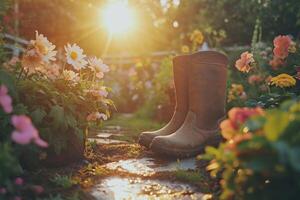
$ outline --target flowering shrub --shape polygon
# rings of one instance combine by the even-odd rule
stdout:
[[[102,60],[95,57],[87,58],[82,49],[76,44],[65,46],[66,60],[64,65],[53,62],[57,60],[56,55],[55,46],[44,36],[36,31],[36,39],[31,41],[27,49],[20,60],[14,58],[10,61],[2,65],[6,68],[2,72],[11,80],[12,94],[17,106],[21,109],[20,113],[29,115],[37,129],[33,129],[30,125],[31,121],[27,118],[23,116],[15,117],[13,123],[17,128],[18,132],[13,132],[14,140],[23,140],[24,144],[31,140],[43,147],[42,141],[37,138],[35,133],[38,129],[43,138],[49,142],[49,148],[43,154],[42,158],[48,160],[55,157],[55,155],[66,155],[58,159],[62,162],[66,162],[73,157],[83,156],[85,132],[91,125],[95,126],[100,125],[101,121],[106,120],[110,114],[109,110],[113,104],[108,97],[109,88],[103,86],[103,78],[105,73],[109,71],[108,66],[103,63]],[[0,92],[3,96],[0,100],[1,105],[6,105],[10,100],[5,96],[7,91],[1,88]],[[30,129],[34,134],[27,138],[23,138],[19,133],[27,132]],[[10,110],[9,106],[4,108]],[[31,157],[24,155],[24,157]]]
[[[0,103],[1,107],[0,114],[1,129],[0,144],[0,199],[9,199],[7,198],[21,199],[21,194],[30,190],[37,195],[43,192],[42,191],[38,193],[35,190],[37,187],[42,189],[42,186],[34,185],[27,183],[25,185],[23,178],[19,177],[22,175],[22,168],[21,164],[19,160],[19,155],[26,152],[23,151],[27,149],[23,147],[33,144],[38,147],[44,148],[48,147],[48,143],[40,138],[38,130],[34,126],[31,121],[30,117],[23,115],[17,115],[18,109],[13,109],[11,96],[8,93],[8,88],[4,85],[0,85]],[[0,80],[1,84],[4,81]],[[28,150],[26,153],[30,153]]]
[[[298,47],[289,36],[278,36],[273,40],[274,46],[273,50],[265,47],[261,51],[257,46],[252,48],[253,52],[244,52],[235,64],[236,69],[241,73],[244,80],[237,83],[233,82],[228,93],[228,97],[229,107],[234,107],[228,111],[228,119],[224,120],[220,125],[221,133],[225,140],[218,148],[210,147],[206,147],[206,154],[202,157],[211,161],[207,168],[211,173],[211,175],[220,178],[220,183],[222,188],[221,199],[296,199],[300,194],[298,188],[299,184],[300,164],[299,160],[300,156],[299,124],[300,114],[299,109],[300,105],[299,98],[300,92],[297,85],[299,72],[297,65],[300,60],[300,56],[297,51]],[[294,100],[284,101],[288,99]]]
[[[239,75],[241,80],[233,78],[236,72],[231,72],[231,87],[229,90],[228,97],[229,107],[240,106],[249,106],[251,107],[260,106],[265,108],[277,106],[285,100],[297,97],[300,93],[297,85],[300,57],[298,45],[288,36],[285,35],[274,38],[273,44],[274,46],[273,50],[262,43],[257,43],[253,45],[251,53],[247,51],[242,53],[240,58],[236,61],[235,66],[238,71],[243,73]],[[238,93],[235,85],[239,85],[239,91]]]
[[[110,85],[114,94],[112,98],[119,112],[135,112],[142,117],[149,117],[164,121],[170,117],[173,107],[173,96],[172,67],[172,57],[166,57],[160,61],[146,60],[141,60],[132,65],[126,65],[122,67],[112,67],[110,75],[105,78],[106,82]],[[123,98],[113,98],[121,96]],[[122,79],[118,78],[122,76]]]
[[[299,196],[300,160],[300,139],[299,141],[300,129],[299,123],[300,115],[300,101],[289,101],[282,104],[279,108],[265,111],[260,108],[234,108],[229,111],[229,118],[221,123],[221,132],[226,141],[217,148],[207,147],[205,158],[211,159],[210,165],[207,168],[213,176],[217,176],[220,172],[222,190],[221,199],[295,199]]]

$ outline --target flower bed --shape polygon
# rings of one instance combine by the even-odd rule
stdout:
[[[33,184],[23,184],[22,173],[23,169],[34,169],[42,164],[46,166],[67,164],[82,158],[85,146],[85,137],[90,126],[100,126],[102,121],[107,119],[110,115],[110,111],[114,104],[108,97],[109,88],[104,86],[102,78],[109,69],[101,60],[95,57],[87,58],[82,49],[76,44],[65,46],[66,58],[65,64],[54,63],[56,59],[55,47],[43,34],[36,33],[36,39],[31,41],[21,60],[14,58],[1,66],[0,75],[0,103],[1,107],[0,116],[1,135],[0,140],[0,199],[14,197],[16,199],[24,193],[33,193],[38,194],[42,192],[42,188]]]
[[[248,83],[240,78],[239,83],[232,84],[228,94],[229,107],[233,107],[228,113],[228,118],[221,123],[221,133],[225,140],[218,148],[210,147],[206,147],[206,153],[202,158],[211,160],[210,164],[207,168],[215,178],[217,176],[222,188],[221,199],[297,199],[299,195],[300,155],[299,147],[300,143],[299,137],[300,133],[299,121],[300,117],[299,113],[299,89],[297,85],[299,76],[299,70],[297,66],[300,60],[300,56],[297,51],[297,44],[293,42],[289,36],[279,36],[274,39],[274,51],[266,50],[261,51],[256,49],[251,53],[245,51],[235,65],[240,72],[244,73],[242,76]],[[243,106],[250,106],[251,108]]]

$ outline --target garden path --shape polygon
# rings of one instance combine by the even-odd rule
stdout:
[[[101,166],[113,172],[111,176],[106,177],[101,180],[88,191],[96,200],[130,200],[149,199],[153,200],[160,199],[207,199],[212,195],[204,194],[197,184],[187,181],[189,176],[184,173],[198,173],[201,168],[201,164],[194,158],[179,160],[160,158],[155,157],[152,153],[145,150],[144,154],[136,158],[122,159],[102,165],[104,166]],[[109,145],[126,144],[126,141],[118,140],[113,138],[119,137],[127,133],[127,130],[119,126],[108,126],[99,132],[95,132],[89,136],[89,141],[94,141],[99,145]],[[173,177],[173,175],[177,177],[183,177],[184,182]],[[126,176],[119,176],[119,173],[126,174]]]

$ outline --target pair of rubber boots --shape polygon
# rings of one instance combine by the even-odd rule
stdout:
[[[221,136],[218,134],[220,121],[224,118],[225,114],[226,90],[227,68],[228,60],[226,56],[220,53],[213,51],[203,51],[188,55],[178,56],[173,59],[173,67],[176,98],[176,105],[174,113],[169,123],[159,130],[150,132],[143,132],[140,136],[139,143],[144,146],[149,147],[155,152],[161,154],[179,157],[186,157],[193,156],[201,152],[208,145],[215,145],[220,142]]]

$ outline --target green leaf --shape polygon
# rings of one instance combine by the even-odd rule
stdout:
[[[287,127],[289,123],[289,115],[288,113],[276,110],[277,111],[273,110],[267,114],[267,120],[264,127],[264,131],[266,135],[267,139],[268,139],[271,141],[276,141]]]
[[[265,123],[266,120],[265,119],[263,116],[259,116],[257,117],[252,118],[248,120],[247,120],[244,126],[248,128],[250,132],[251,131],[255,131],[261,128],[262,128]]]
[[[211,146],[207,146],[205,149],[206,154],[214,155],[217,159],[220,155],[220,151],[216,148]]]
[[[300,171],[300,148],[292,148],[291,150],[290,148],[289,155],[289,159],[292,166],[294,168],[299,171]]]
[[[36,124],[40,124],[43,120],[44,118],[47,114],[44,109],[38,108],[37,109],[33,111],[30,115],[35,125]]]
[[[65,119],[64,114],[64,110],[61,106],[55,105],[54,107],[53,105],[49,114],[49,118],[50,116],[53,120],[53,124],[55,128],[56,126],[56,128],[64,125],[65,124],[64,121]]]
[[[69,114],[68,113],[65,117],[65,120],[66,126],[74,128],[77,126],[77,122],[74,116]]]
[[[0,70],[0,83],[5,85],[9,89],[9,93],[13,96],[15,97],[17,96],[16,89],[14,82],[14,80],[11,75],[3,70]]]
[[[75,134],[80,141],[84,139],[84,134],[83,130],[79,129],[80,128],[75,128],[74,131]]]

